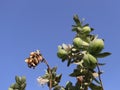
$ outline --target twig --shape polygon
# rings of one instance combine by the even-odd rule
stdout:
[[[99,76],[98,76],[100,83],[100,84],[102,88],[102,90],[104,90],[101,77],[100,75],[101,73],[98,63],[97,62],[97,67]]]
[[[85,90],[88,90],[88,86],[87,87],[86,85]]]
[[[52,76],[51,69],[47,61],[43,58],[43,62],[47,65],[50,76],[50,82],[49,80],[50,83],[49,90],[52,90]]]

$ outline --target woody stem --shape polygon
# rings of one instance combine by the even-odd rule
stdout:
[[[49,90],[52,90],[52,74],[51,69],[47,61],[43,58],[43,62],[47,65],[50,76],[50,79],[49,84],[50,82]]]
[[[104,90],[101,78],[100,73],[101,75],[101,72],[98,64],[97,62],[97,66],[99,77],[98,76],[100,83],[100,84],[102,88],[102,90]]]

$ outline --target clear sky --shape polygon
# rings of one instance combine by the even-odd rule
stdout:
[[[27,86],[26,90],[48,90],[47,86],[43,87],[42,87],[37,83],[36,79],[38,76],[42,76],[46,67],[44,64],[41,64],[34,69],[29,69],[24,61],[29,55],[30,52],[39,49],[47,60],[51,67],[56,66],[58,66],[58,74],[63,73],[63,78],[60,84],[63,85],[68,81],[70,80],[74,81],[76,79],[74,78],[69,78],[68,73],[72,72],[72,66],[69,68],[66,67],[66,63],[61,63],[60,59],[58,59],[56,54],[57,50],[57,46],[63,44],[61,43],[71,44],[72,40],[75,35],[76,34],[71,31],[71,25],[75,24],[74,23],[72,18],[74,14],[78,14],[80,18],[85,18],[85,23],[89,23],[93,28],[95,28],[94,34],[98,34],[100,38],[104,38],[105,40],[105,47],[104,51],[108,51],[112,53],[112,55],[103,59],[99,60],[102,62],[108,63],[101,69],[105,72],[102,76],[102,78],[105,90],[118,90],[120,85],[119,80],[120,82],[120,69],[119,71],[120,65],[119,54],[120,38],[119,33],[120,35],[120,0],[0,0],[0,63],[1,61],[0,68],[0,89],[3,90],[7,90],[10,85],[15,82],[14,78],[16,75],[23,76],[23,75],[27,77]]]

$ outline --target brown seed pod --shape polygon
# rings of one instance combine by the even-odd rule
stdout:
[[[28,65],[29,68],[33,67],[34,69],[38,64],[40,64],[38,63],[43,61],[43,58],[39,51],[38,50],[35,52],[31,52],[29,58],[26,58],[25,61]]]

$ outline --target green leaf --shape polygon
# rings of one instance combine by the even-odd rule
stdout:
[[[103,52],[105,53],[102,53],[95,55],[97,58],[103,58],[108,56],[112,54],[108,52]]]
[[[71,63],[71,59],[69,59],[67,65],[68,66],[70,66]]]
[[[77,28],[77,26],[73,25],[72,26],[72,31],[78,31]]]
[[[90,39],[90,41],[92,41],[98,36],[94,35],[88,35],[87,37],[91,38]]]
[[[97,83],[100,84],[100,82],[95,78],[92,79]]]
[[[92,89],[90,90],[103,90],[102,87],[97,85],[93,83],[92,83],[88,86]]]
[[[73,73],[72,73],[68,76],[75,77],[76,77],[80,75],[80,73],[81,75],[80,70],[76,69],[74,69]]]
[[[62,59],[62,63],[63,62],[67,59]]]
[[[58,86],[55,86],[53,90],[66,90],[62,87],[57,85]]]
[[[83,26],[83,27],[88,26],[90,25],[88,23]]]
[[[73,19],[75,22],[77,26],[81,26],[81,23],[79,19],[78,15],[74,15]]]
[[[81,33],[82,29],[80,26],[76,26],[72,28],[72,31],[75,31],[80,34],[83,34]]]
[[[91,28],[91,31],[95,30],[93,29],[95,28]]]
[[[51,69],[52,73],[56,73],[57,67],[54,67]]]
[[[99,66],[102,66],[106,64],[107,63],[98,63]]]
[[[73,87],[72,82],[68,81],[66,84],[65,90],[73,90]]]
[[[57,75],[55,79],[55,81],[59,83],[61,79],[62,75],[62,74],[58,75]]]

